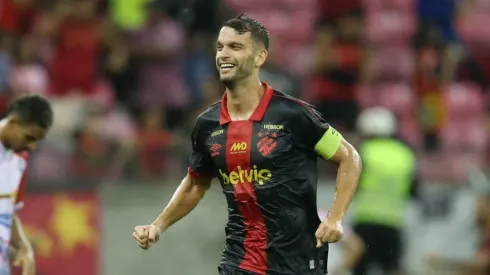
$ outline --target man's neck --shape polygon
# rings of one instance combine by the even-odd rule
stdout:
[[[263,93],[262,85],[258,77],[250,77],[240,81],[236,83],[232,86],[227,86],[226,92],[227,94],[227,106],[228,112],[233,120],[245,120],[249,118],[259,103],[262,97]]]

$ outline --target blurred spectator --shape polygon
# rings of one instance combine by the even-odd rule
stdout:
[[[147,7],[150,12],[147,24],[142,29],[138,30],[133,40],[133,51],[140,65],[139,70],[139,90],[142,107],[145,110],[157,108],[166,114],[168,127],[173,128],[178,125],[181,116],[185,110],[189,99],[182,74],[182,58],[184,53],[185,37],[185,32],[181,24],[177,21],[169,17],[166,11],[167,6],[162,2],[157,1],[149,3]]]
[[[127,30],[136,30],[142,27],[146,23],[147,19],[147,10],[146,6],[150,0],[127,0],[123,1],[117,0],[108,0],[109,4],[109,8],[110,16],[112,20],[116,25],[122,29]]]
[[[131,49],[129,43],[127,43],[122,34],[116,34],[112,36],[111,47],[107,49],[104,62],[105,64],[105,73],[107,78],[110,82],[114,90],[117,101],[133,113],[135,113],[139,108],[137,93],[137,75],[138,71],[137,67],[137,63],[134,57],[131,53]]]
[[[351,12],[341,17],[335,24],[322,25],[318,30],[315,47],[316,72],[312,91],[312,102],[316,103],[319,110],[324,115],[325,119],[337,127],[344,128],[349,131],[353,131],[358,111],[358,106],[354,96],[355,92],[355,88],[362,79],[363,68],[366,59],[363,41],[363,24],[362,15],[358,12]]]
[[[1,8],[0,11],[0,32],[3,36],[7,36],[12,38],[16,38],[27,33],[30,30],[37,12],[38,5],[40,1],[34,0],[1,0],[0,3]]]
[[[204,93],[205,86],[210,81],[216,78],[216,72],[214,59],[209,54],[205,43],[209,41],[204,37],[202,33],[195,33],[189,37],[187,44],[187,49],[183,63],[183,73],[185,81],[188,87],[190,98],[189,102],[191,106],[195,106],[201,103],[205,96]]]
[[[9,75],[10,74],[13,61],[13,56],[14,42],[12,38],[7,36],[0,36],[0,94],[6,91]]]
[[[164,123],[162,114],[157,110],[148,110],[143,116],[141,129],[140,129],[138,142],[139,148],[138,153],[139,151],[140,171],[142,177],[149,178],[160,178],[164,176],[167,168],[167,155],[170,145],[172,145],[172,134],[164,129]]]
[[[331,22],[339,19],[339,18],[352,11],[361,9],[362,0],[336,0],[324,1],[320,0],[318,8],[320,12],[319,19],[324,22],[329,21]]]
[[[100,105],[91,110],[88,116],[83,123],[81,128],[76,135],[76,161],[73,166],[71,172],[79,178],[97,179],[118,178],[123,176],[132,157],[134,156],[136,143],[136,134],[135,127],[131,119],[123,112],[115,106],[109,104],[104,106]]]
[[[438,133],[443,125],[444,121],[444,111],[442,101],[442,92],[443,86],[442,75],[442,71],[444,55],[444,42],[437,28],[428,25],[426,29],[421,29],[416,41],[415,47],[417,56],[414,87],[421,101],[421,124],[423,128],[425,136],[425,144],[427,149],[436,149],[438,142]]]
[[[99,80],[99,64],[101,49],[107,38],[108,25],[96,13],[97,2],[94,0],[74,0],[69,2],[59,1],[56,10],[43,16],[39,35],[46,39],[47,37],[53,44],[54,50],[52,59],[48,61],[48,68],[50,72],[51,82],[50,94],[57,97],[79,93],[89,95],[93,94],[96,90],[95,88]]]
[[[40,63],[34,37],[27,36],[20,41],[20,43],[16,63],[10,75],[9,86],[15,97],[21,95],[24,93],[34,93],[44,95],[47,91],[49,83],[48,74],[44,66]]]

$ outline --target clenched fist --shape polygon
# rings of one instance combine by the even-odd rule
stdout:
[[[133,236],[140,248],[145,249],[145,250],[149,248],[155,243],[158,241],[161,233],[161,231],[157,226],[153,225],[140,225],[135,227],[135,232],[134,230]]]
[[[341,222],[330,217],[327,217],[320,225],[315,234],[315,236],[317,240],[317,247],[321,247],[323,243],[334,243],[340,241],[343,235],[343,228]]]

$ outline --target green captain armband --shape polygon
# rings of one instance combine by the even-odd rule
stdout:
[[[331,158],[336,152],[340,145],[343,138],[341,134],[338,131],[331,127],[328,128],[328,129],[321,138],[316,144],[314,148],[315,152],[322,157],[327,160]]]

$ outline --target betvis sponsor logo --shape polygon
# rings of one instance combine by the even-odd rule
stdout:
[[[284,129],[284,125],[280,125],[268,124],[264,124],[263,127],[263,129],[272,130],[282,130]]]
[[[266,169],[260,169],[255,165],[253,165],[252,169],[244,169],[240,166],[237,167],[236,170],[229,173],[225,173],[219,168],[219,172],[223,180],[223,184],[230,184],[234,185],[252,182],[256,182],[262,185],[271,179],[272,175],[271,171]]]
[[[240,142],[238,143],[233,143],[230,149],[230,152],[234,153],[238,153],[245,152],[248,146],[246,142]]]

